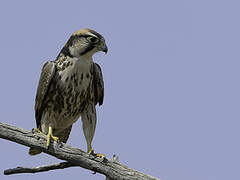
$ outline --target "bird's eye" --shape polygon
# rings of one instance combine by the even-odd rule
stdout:
[[[87,38],[89,42],[93,43],[97,43],[98,42],[98,38],[94,37],[90,36],[92,37],[89,37]]]

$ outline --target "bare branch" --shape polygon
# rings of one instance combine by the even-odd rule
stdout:
[[[29,131],[3,123],[0,123],[0,138],[12,141],[26,146],[35,148],[40,150],[59,159],[64,160],[70,163],[92,171],[97,172],[106,176],[111,179],[118,180],[158,180],[160,179],[142,173],[131,169],[119,163],[105,158],[103,159],[90,155],[83,151],[79,149],[71,147],[63,143],[59,143],[53,142],[50,145],[49,149],[46,148],[46,136],[37,133],[33,133]]]
[[[18,174],[23,173],[35,173],[48,171],[52,170],[61,169],[72,167],[74,167],[79,166],[74,164],[73,164],[69,162],[63,162],[59,163],[50,165],[35,167],[31,168],[17,167],[12,169],[8,169],[4,171],[4,175]]]

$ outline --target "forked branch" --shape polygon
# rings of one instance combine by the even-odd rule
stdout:
[[[98,173],[103,174],[109,179],[122,180],[161,180],[158,178],[156,178],[131,169],[119,163],[115,160],[110,160],[105,158],[103,159],[90,155],[83,151],[79,149],[71,147],[63,143],[54,143],[56,142],[51,143],[49,149],[46,148],[46,136],[9,125],[8,124],[0,123],[0,138],[6,139],[29,147],[33,147],[42,151],[59,159],[67,161],[62,163],[45,166],[33,168],[24,168],[20,167],[12,169],[7,170],[4,172],[5,174],[24,173],[34,173],[41,172],[49,170],[60,169],[69,167],[78,166]]]

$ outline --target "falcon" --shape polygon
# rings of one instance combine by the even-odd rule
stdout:
[[[37,128],[37,131],[47,135],[47,139],[46,146],[49,147],[51,140],[58,142],[58,141],[66,143],[70,134],[73,123],[77,121],[81,116],[84,135],[87,143],[87,152],[90,154],[94,154],[93,148],[91,144],[94,136],[96,125],[96,105],[99,104],[99,106],[103,104],[104,90],[104,85],[102,73],[100,66],[94,62],[92,56],[97,52],[102,51],[106,54],[108,50],[104,37],[92,29],[82,29],[73,33],[54,61],[47,61],[43,66],[37,90],[35,102],[35,116]],[[29,154],[34,155],[41,153],[41,151],[30,147]],[[101,154],[96,154],[95,155],[104,156]]]

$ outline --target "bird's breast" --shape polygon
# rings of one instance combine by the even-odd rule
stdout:
[[[53,98],[52,104],[52,108],[54,117],[54,121],[58,121],[55,124],[59,126],[66,127],[70,125],[76,121],[79,117],[85,106],[87,100],[90,96],[92,79],[93,79],[91,72],[91,66],[88,66],[88,64],[82,63],[74,64],[73,62],[72,66],[67,67],[63,70],[57,71],[55,78],[56,82],[53,88],[55,89],[55,94]]]

